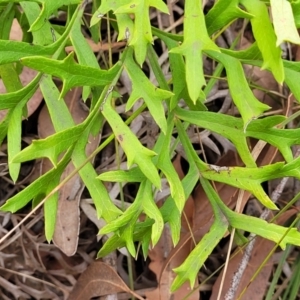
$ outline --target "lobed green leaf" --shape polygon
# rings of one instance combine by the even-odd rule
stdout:
[[[215,113],[211,112],[200,112],[188,111],[181,109],[177,108],[175,111],[175,115],[181,119],[187,121],[200,127],[208,129],[221,135],[227,138],[233,142],[236,147],[239,154],[244,163],[249,167],[255,167],[256,165],[249,151],[247,143],[245,138],[245,134],[243,130],[243,123],[240,119],[225,115]]]
[[[185,201],[186,199],[184,189],[182,185],[181,181],[172,163],[170,154],[168,149],[172,148],[171,147],[171,139],[174,127],[173,116],[171,113],[168,118],[168,125],[166,134],[161,134],[157,140],[156,145],[154,149],[160,155],[154,160],[157,160],[157,167],[162,170],[167,179],[170,186],[171,195],[180,213],[181,213],[184,207]]]
[[[193,103],[196,103],[197,99],[201,96],[202,100],[206,98],[201,88],[206,84],[203,72],[202,51],[205,50],[221,51],[219,49],[209,37],[207,31],[204,18],[203,11],[201,7],[201,2],[193,1],[185,1],[185,11],[184,18],[185,16],[184,29],[184,40],[182,44],[176,48],[174,48],[169,52],[182,54],[185,58],[185,65],[186,79],[188,91]]]
[[[300,1],[298,0],[294,1],[292,1],[291,4],[292,9],[293,13],[293,17],[296,27],[299,28],[300,26]]]
[[[276,79],[281,85],[284,80],[284,75],[283,64],[281,56],[281,49],[278,43],[276,45],[276,36],[272,25],[270,19],[266,5],[262,2],[258,0],[242,0],[241,2],[246,8],[253,16],[250,20],[256,42],[262,54],[263,59],[263,63],[262,68],[264,69],[269,68]]]
[[[73,151],[72,156],[72,161],[74,165],[77,169],[82,168],[78,171],[80,176],[88,190],[92,198],[96,208],[98,219],[102,218],[108,223],[116,219],[122,212],[115,206],[111,200],[107,190],[103,183],[96,178],[97,174],[91,162],[86,162],[87,158],[85,149],[88,142],[90,133],[89,129],[86,129],[76,144]],[[80,167],[85,163],[84,167]]]
[[[300,88],[298,80],[298,77],[300,69],[300,63],[298,62],[293,62],[284,60],[285,81],[285,82],[291,90],[298,102],[300,102]]]
[[[226,115],[224,120],[221,116],[220,124],[227,125],[225,123],[233,125],[238,132],[239,136],[242,140],[247,137],[253,137],[265,141],[278,148],[287,162],[291,162],[293,159],[291,148],[292,145],[296,145],[300,143],[299,135],[300,131],[299,129],[285,129],[275,127],[280,124],[287,119],[283,116],[276,116],[276,115],[261,119],[253,120],[249,125],[246,132],[242,131],[241,126],[241,122],[238,118],[235,121]],[[197,111],[196,114],[190,113],[192,120],[198,124],[203,123],[198,121],[194,117],[198,115]],[[233,137],[228,136],[236,146],[239,150],[239,144],[237,140]],[[213,117],[206,115],[208,118]],[[221,135],[225,135],[224,131]],[[206,119],[204,116],[204,120]]]
[[[170,101],[170,110],[173,110],[177,105],[180,99],[183,98],[189,107],[194,110],[206,110],[206,108],[202,102],[198,100],[195,104],[190,97],[187,89],[186,76],[184,61],[182,54],[174,53],[170,52],[169,55],[170,67],[172,75],[173,93],[174,93]],[[153,32],[160,38],[165,42],[169,50],[177,47],[178,45],[177,41],[170,37],[170,35],[157,29],[153,28]]]
[[[81,29],[81,18],[83,14],[83,10],[81,10],[78,14],[80,18],[78,18],[76,22],[74,24],[70,33],[70,39],[75,51],[77,59],[80,65],[88,66],[93,68],[100,69],[99,64],[92,50],[87,41],[83,35]],[[91,91],[89,86],[84,86],[83,89],[83,99],[86,100],[89,95]]]
[[[56,40],[53,44],[46,46],[36,45],[23,42],[14,41],[8,40],[0,40],[0,65],[12,62],[15,62],[24,57],[35,56],[50,56],[54,54],[57,49],[64,45],[72,27],[74,23],[77,18],[78,12],[84,8],[79,6],[75,11],[67,27],[59,39]],[[17,0],[12,0],[15,2],[20,2]],[[0,0],[0,3],[4,1]]]
[[[295,62],[283,60],[282,59],[284,68],[284,78],[285,82],[288,86],[294,95],[297,100],[300,101],[300,87],[298,83],[298,73],[300,69],[299,62]],[[263,65],[262,58],[260,54],[256,42],[252,46],[245,50],[239,51],[234,51],[226,49],[222,49],[222,52],[229,55],[234,57],[240,59],[243,63],[260,67]]]
[[[111,100],[111,96],[110,94],[104,105],[102,113],[110,125],[118,141],[126,154],[129,168],[134,163],[136,163],[144,174],[156,187],[160,189],[161,185],[160,178],[158,172],[151,159],[156,153],[143,146],[142,145],[137,138],[123,121],[119,115],[111,106],[110,102]]]
[[[285,41],[290,42],[296,44],[300,44],[300,38],[295,25],[293,13],[290,1],[282,0],[270,0],[272,16],[274,27],[277,37],[277,46],[278,46]]]
[[[103,16],[109,12],[110,11],[116,11],[118,8],[123,6],[129,4],[131,0],[121,0],[117,1],[111,0],[103,0],[105,1],[101,1],[101,5],[100,6],[95,12],[92,17],[90,22],[90,26],[93,26],[102,20]],[[126,39],[129,43],[131,41],[134,28],[134,24],[129,14],[123,14],[119,13],[121,14],[115,14],[118,26],[118,41]]]
[[[296,227],[290,229],[285,227],[270,223],[258,218],[241,214],[236,213],[232,211],[228,210],[228,219],[231,225],[236,228],[249,232],[251,232],[264,238],[273,241],[277,244],[284,250],[287,244],[297,245],[300,246],[300,234]]]
[[[12,162],[22,162],[35,159],[37,158],[48,157],[51,161],[54,166],[57,166],[58,157],[61,153],[69,148],[78,141],[84,129],[84,125],[80,124],[72,128],[61,131],[50,136],[45,139],[33,140],[32,144],[20,152],[13,158],[12,157]]]
[[[191,288],[194,288],[195,280],[200,269],[208,257],[221,240],[228,229],[228,223],[221,219],[216,219],[211,227],[209,232],[207,233],[190,253],[186,260],[178,267],[173,270],[177,275],[173,282],[171,287],[171,291],[177,290],[185,281],[189,280]]]
[[[229,1],[225,0],[218,0],[205,16],[205,18],[208,34],[211,35],[223,27],[224,27],[234,20],[240,18],[251,19],[253,16],[243,10],[238,6],[240,1],[238,0],[233,0]]]
[[[27,100],[31,98],[35,92],[38,86],[39,81],[41,77],[40,75],[37,75],[28,85],[17,91],[6,93],[0,94],[0,110],[9,109],[16,107],[16,105],[22,101],[22,99],[26,98]]]
[[[82,0],[59,0],[55,1],[49,0],[32,0],[32,2],[36,2],[42,4],[42,8],[40,13],[38,17],[30,27],[30,31],[36,31],[40,29],[44,24],[47,19],[61,7],[65,5],[75,4],[79,4]],[[5,0],[0,0],[0,4],[3,3],[8,2]],[[21,2],[18,0],[10,0],[13,2]]]
[[[208,196],[211,203],[215,203],[226,217],[232,227],[254,233],[261,236],[265,238],[273,241],[278,244],[284,249],[288,243],[296,245],[300,245],[300,232],[298,232],[297,228],[293,228],[289,229],[278,225],[269,223],[264,220],[254,217],[241,214],[234,212],[227,207],[222,201],[219,196],[208,181],[202,178],[201,182],[204,189]]]
[[[125,171],[123,170],[110,171],[100,174],[97,178],[103,181],[118,182],[140,182],[144,180],[145,176],[142,172],[138,167],[135,167]]]
[[[60,36],[53,28],[49,21],[47,19],[43,19],[44,22],[42,27],[35,31],[32,31],[32,38],[33,36],[32,44],[45,46],[46,45],[51,45]],[[38,3],[29,1],[21,1],[20,5],[25,14],[29,24],[31,25],[36,21],[39,16],[41,12],[41,9]]]
[[[240,113],[244,122],[244,131],[250,122],[259,117],[262,113],[270,108],[269,106],[260,102],[253,94],[249,86],[247,81],[240,61],[226,54],[212,51],[206,51],[207,54],[214,59],[215,59],[223,64],[226,70],[230,92],[231,92],[232,98]]]
[[[166,90],[163,90],[154,86],[149,80],[146,76],[133,60],[132,53],[129,53],[126,57],[124,64],[126,70],[132,82],[133,87],[130,97],[127,102],[126,106],[126,110],[128,110],[133,106],[135,102],[141,98],[144,100],[151,114],[158,125],[165,134],[167,126],[163,104],[163,100],[170,98],[174,94]]]
[[[63,83],[63,87],[59,98],[63,98],[67,91],[76,86],[103,86],[111,83],[119,71],[121,67],[121,63],[117,63],[114,67],[107,71],[94,68],[77,64],[74,60],[74,52],[72,52],[62,61],[58,61],[54,59],[51,59],[38,56],[34,57],[26,57],[19,60],[24,65],[37,70],[44,73],[53,75],[62,78]]]
[[[44,204],[44,208],[45,230],[45,236],[48,243],[50,243],[53,237],[55,230],[55,226],[57,218],[57,214],[58,202],[59,193],[58,192],[50,196]],[[59,185],[60,177],[61,176],[57,176],[57,177],[48,182],[46,188],[45,187],[45,192],[46,196],[48,194],[55,188]]]
[[[193,158],[189,160],[189,164],[195,164],[197,167],[202,177],[215,181],[223,182],[228,184],[242,189],[247,190],[254,194],[265,206],[271,209],[277,209],[276,205],[271,201],[262,188],[260,183],[265,180],[261,178],[260,169],[258,168],[250,168],[228,167],[221,167],[212,165],[208,165],[202,161],[200,159],[196,153],[188,137],[184,131],[179,131],[180,139],[186,152]],[[271,169],[265,169],[265,176],[269,175],[271,177],[270,172],[272,175],[274,170],[277,171],[282,169],[284,163],[279,163],[273,165],[267,166]],[[280,177],[279,171],[275,176]],[[257,176],[251,175],[256,172]]]
[[[13,213],[24,207],[27,204],[34,198],[41,196],[45,196],[45,187],[49,185],[52,182],[57,180],[61,175],[69,162],[71,155],[71,151],[68,151],[64,156],[62,160],[58,163],[57,167],[52,169],[46,173],[42,175],[36,180],[24,189],[14,196],[9,199],[3,206],[1,206],[0,210],[5,211],[9,211]]]
[[[142,0],[135,0],[137,1],[132,1],[124,5],[117,8],[114,12],[116,14],[135,14],[133,32],[129,32],[130,36],[130,40],[129,45],[134,47],[135,52],[135,56],[137,63],[141,66],[146,58],[147,48],[148,44],[153,42],[153,38],[149,15],[149,8],[152,6],[165,13],[168,13],[168,9],[166,4],[160,0],[150,0],[146,1]],[[126,28],[130,31],[130,26]]]

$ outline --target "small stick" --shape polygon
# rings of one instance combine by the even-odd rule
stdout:
[[[100,110],[101,111],[103,110],[103,106],[105,105],[107,99],[112,91],[113,91],[114,87],[112,84],[108,89],[101,105]]]

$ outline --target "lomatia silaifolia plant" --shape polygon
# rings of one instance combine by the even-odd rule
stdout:
[[[78,201],[63,198],[61,191],[68,182],[77,178],[78,188],[73,184],[75,196],[86,186],[96,210],[97,218],[106,221],[98,234],[110,236],[98,253],[98,258],[118,248],[125,247],[132,256],[137,256],[137,241],[146,257],[150,247],[154,247],[161,237],[165,224],[169,226],[174,246],[180,240],[181,218],[186,201],[197,185],[201,185],[213,210],[214,216],[210,229],[196,245],[182,265],[175,269],[177,275],[171,288],[176,291],[187,279],[193,286],[198,271],[212,251],[228,231],[235,229],[252,233],[274,242],[284,249],[287,244],[300,245],[300,234],[295,226],[289,228],[232,210],[223,201],[212,183],[219,182],[250,193],[265,207],[275,211],[279,209],[262,187],[262,183],[276,178],[291,177],[300,179],[300,158],[293,158],[292,146],[300,144],[300,128],[289,129],[285,126],[292,118],[274,114],[264,114],[272,108],[255,97],[243,66],[259,67],[270,72],[279,85],[284,85],[296,101],[300,101],[299,77],[300,63],[282,59],[282,43],[299,44],[297,29],[300,25],[300,1],[219,0],[204,14],[201,1],[184,0],[183,31],[175,34],[161,29],[150,21],[150,13],[154,8],[163,14],[169,14],[168,6],[161,0],[112,0],[93,1],[67,0],[0,1],[0,75],[7,92],[0,94],[0,111],[7,110],[0,121],[0,143],[7,145],[7,160],[9,175],[13,183],[18,181],[22,163],[40,159],[51,161],[50,168],[0,206],[2,211],[15,213],[31,202],[33,209],[43,206],[46,240],[53,241],[68,255],[75,253],[78,239],[79,215]],[[237,166],[220,166],[209,164],[197,151],[188,134],[191,127],[217,134],[234,146],[243,164]],[[26,105],[38,89],[40,89],[54,129],[53,133],[46,137],[35,138],[28,146],[22,147],[22,119],[27,117]],[[118,56],[110,54],[105,64],[93,51],[82,30],[82,24],[88,24],[89,34],[98,43],[104,27],[109,37],[112,31],[117,32],[117,40],[123,45]],[[237,47],[241,35],[227,49],[216,44],[216,38],[237,20],[245,25],[250,23],[255,41],[248,48],[241,50]],[[236,113],[232,115],[209,110],[205,102],[220,78],[227,83]],[[282,156],[282,161],[259,166],[250,148],[250,139],[275,147]],[[114,170],[97,170],[93,164],[94,159],[113,140],[119,151],[119,163]],[[82,89],[82,97],[88,108],[86,118],[77,123],[65,100],[67,93],[78,88]],[[131,125],[145,113],[158,130],[151,147],[138,136]],[[135,183],[138,189],[131,203],[126,205],[114,201],[106,187],[107,182],[120,183],[120,196],[125,185]],[[180,147],[188,166],[183,179],[179,176],[172,162]],[[158,59],[154,41],[162,43],[167,51],[169,68],[167,77]],[[23,28],[23,41],[10,40],[9,36],[14,18]],[[36,70],[38,74],[24,86],[19,78],[19,71],[25,67]],[[131,87],[128,96],[122,98],[119,90],[121,77],[126,75]],[[155,201],[155,195],[167,187],[170,191],[159,207]],[[68,236],[68,223],[63,223],[66,214],[75,220],[72,224],[74,236]],[[215,67],[212,74],[205,74],[203,65],[206,60],[212,61]],[[67,21],[62,25],[53,24],[52,17],[64,13]],[[111,132],[106,138],[101,137],[103,127],[109,125]],[[63,233],[63,240],[56,238],[56,232]],[[92,15],[86,14],[87,6],[92,7]],[[88,145],[95,141],[101,141],[88,150]],[[118,108],[121,102],[124,108],[121,114]],[[57,83],[57,78],[62,82],[62,88]],[[65,173],[71,164],[72,170]]]

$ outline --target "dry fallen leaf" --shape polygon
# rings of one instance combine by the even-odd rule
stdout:
[[[93,297],[97,297],[102,296],[113,294],[120,292],[124,292],[129,293],[138,299],[145,299],[130,290],[120,277],[111,267],[104,263],[100,261],[94,261],[82,274],[79,278],[77,282],[69,296],[68,300],[87,300]]]

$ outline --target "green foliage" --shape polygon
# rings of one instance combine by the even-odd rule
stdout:
[[[250,20],[252,26],[255,39],[260,50],[263,58],[263,63],[262,68],[269,68],[278,82],[282,83],[284,79],[283,64],[281,57],[281,50],[278,46],[282,42],[276,43],[276,35],[273,29],[272,25],[269,20],[268,10],[265,4],[258,0],[252,0],[250,1],[241,1],[241,2],[253,16]],[[262,27],[265,30],[261,30]]]
[[[219,49],[209,37],[206,30],[205,21],[200,1],[187,1],[185,5],[184,39],[182,45],[175,48],[171,49],[171,53],[177,53],[183,55],[185,59],[185,63],[186,81],[189,94],[194,104],[201,95],[202,100],[206,98],[201,88],[205,85],[205,80],[203,72],[202,61],[202,51],[207,50],[221,51]],[[203,30],[195,30],[195,28],[203,28]]]
[[[63,82],[63,86],[61,94],[59,98],[63,98],[68,90],[74,87],[87,85],[90,86],[103,86],[110,83],[114,78],[118,72],[120,67],[118,63],[112,68],[108,71],[105,71],[75,63],[74,58],[74,52],[71,52],[63,61],[59,61],[42,57],[35,57],[21,58],[20,60],[21,64],[44,73],[53,75],[61,78]]]
[[[119,247],[126,246],[132,256],[136,255],[135,241],[140,242],[145,257],[150,244],[155,245],[161,236],[165,223],[169,224],[174,245],[179,241],[182,211],[186,200],[200,181],[213,209],[215,220],[210,230],[196,246],[184,263],[175,270],[177,276],[172,287],[175,291],[186,279],[193,285],[199,269],[230,227],[251,232],[273,241],[283,248],[288,244],[300,245],[300,233],[294,228],[288,231],[285,227],[265,222],[257,218],[235,213],[226,207],[211,185],[210,181],[220,182],[251,192],[265,207],[276,210],[276,206],[262,188],[261,183],[276,178],[290,176],[300,179],[300,159],[293,159],[291,147],[300,143],[300,129],[286,129],[279,126],[287,119],[282,116],[259,117],[270,108],[258,100],[253,94],[243,68],[244,62],[270,71],[279,84],[286,83],[298,101],[300,101],[299,77],[300,63],[283,61],[279,45],[284,41],[299,43],[296,25],[300,27],[299,14],[299,1],[270,1],[273,18],[272,25],[266,3],[258,0],[217,1],[208,14],[204,15],[200,1],[185,0],[184,35],[169,34],[150,26],[149,8],[154,7],[167,14],[167,7],[162,0],[113,1],[103,0],[92,16],[90,26],[98,26],[108,12],[117,19],[111,23],[118,29],[118,40],[127,39],[127,45],[120,59],[107,70],[101,70],[97,60],[80,30],[85,3],[78,0],[61,1],[35,0],[25,2],[0,0],[0,74],[8,92],[0,95],[0,110],[9,110],[6,116],[0,123],[0,143],[7,137],[9,173],[14,182],[18,180],[21,162],[48,157],[54,167],[10,199],[1,207],[2,211],[16,212],[32,200],[38,202],[56,187],[65,168],[71,160],[94,201],[98,218],[103,218],[107,224],[99,233],[112,234],[97,256],[102,256]],[[200,159],[186,133],[186,128],[191,124],[216,133],[231,140],[246,167],[219,167],[207,164]],[[42,92],[55,130],[54,134],[44,139],[35,140],[21,151],[21,118],[26,115],[26,104],[39,86]],[[215,77],[207,81],[203,72],[203,54],[209,57],[218,64],[214,76],[219,76],[224,67],[230,92],[241,118],[209,112],[205,106],[204,101],[215,82]],[[238,18],[250,20],[256,42],[248,49],[241,51],[222,49],[215,44],[213,36]],[[97,174],[90,160],[108,144],[114,137],[126,154],[128,170],[116,170]],[[143,109],[147,109],[160,130],[153,149],[148,149],[130,129],[129,124]],[[102,181],[138,183],[139,189],[133,202],[127,210],[122,211],[114,205]],[[116,86],[122,72],[126,72],[132,82],[132,91],[125,106],[128,112],[140,98],[144,101],[142,109],[133,113],[126,121],[116,111],[114,105]],[[69,90],[78,86],[83,88],[83,99],[92,98],[92,104],[87,119],[76,126],[63,98]],[[258,168],[249,149],[248,138],[262,140],[278,149],[282,154],[284,161]],[[169,52],[170,70],[173,77],[169,83],[165,79],[152,46],[154,36],[164,42]],[[85,151],[89,135],[98,133],[105,120],[114,132],[89,158]],[[26,40],[19,42],[8,40],[13,17],[20,19],[25,17],[33,44]],[[57,204],[57,192],[44,205],[46,239],[50,241],[54,233]],[[173,153],[177,142],[182,144],[190,167],[184,178],[180,179],[172,163]],[[20,64],[39,71],[38,75],[25,87],[18,80],[17,69]],[[68,7],[68,23],[55,32],[48,18],[53,14]],[[154,193],[162,187],[162,178],[166,179],[170,188],[170,195],[159,209],[154,202]],[[159,85],[152,84],[141,67],[147,58]],[[60,92],[54,83],[52,77],[59,77],[64,84]],[[73,46],[74,51],[67,56],[64,49],[67,44]],[[17,80],[13,82],[4,79],[9,75]],[[282,24],[281,12],[285,17],[286,23]],[[146,216],[143,222],[139,218],[141,213]],[[188,108],[182,108],[181,98]],[[16,14],[19,5],[24,9]],[[284,5],[283,11],[279,11],[280,5]],[[98,34],[92,30],[92,34],[95,38]]]

